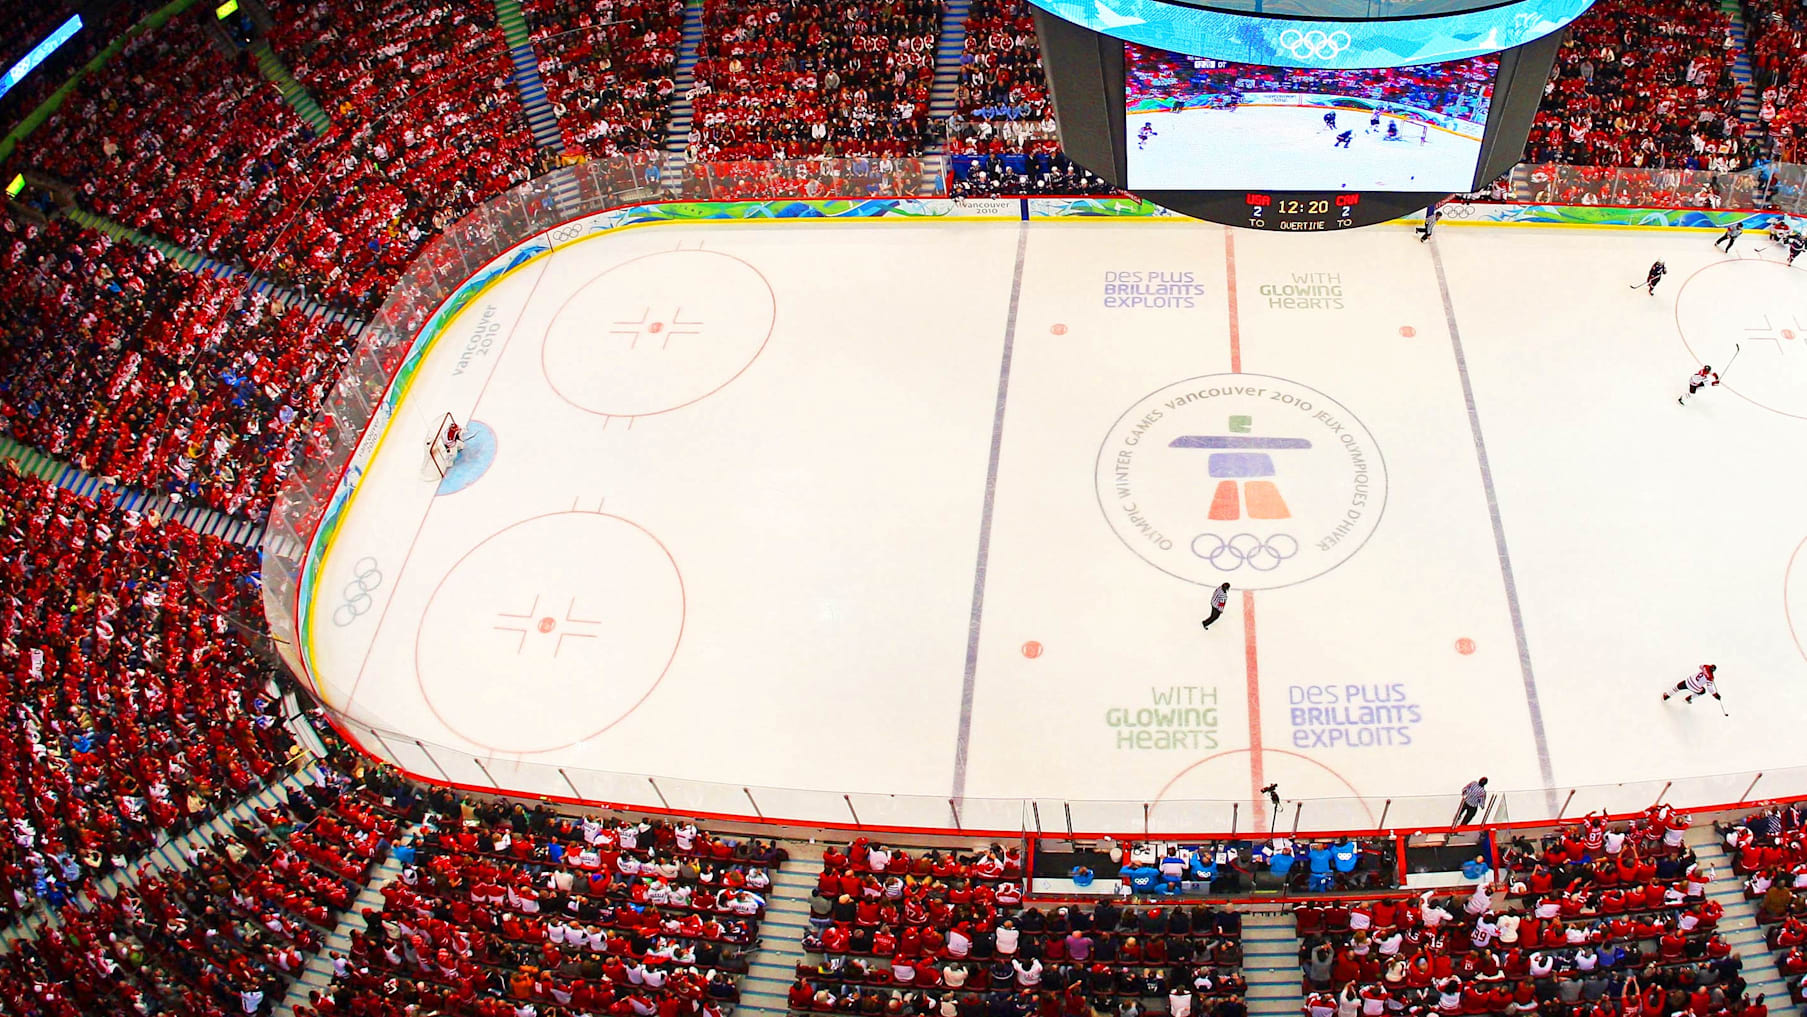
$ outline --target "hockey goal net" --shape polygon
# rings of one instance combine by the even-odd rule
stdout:
[[[443,413],[428,444],[428,455],[438,476],[442,478],[449,472],[456,460],[463,443],[460,427],[450,413]]]

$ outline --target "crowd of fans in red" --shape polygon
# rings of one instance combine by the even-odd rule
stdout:
[[[1760,95],[1759,117],[1773,144],[1772,156],[1779,162],[1799,162],[1807,158],[1807,106],[1802,89],[1807,83],[1807,6],[1782,0],[1743,0],[1743,12],[1752,68]]]
[[[1728,16],[1701,0],[1601,0],[1568,29],[1527,144],[1526,161],[1633,167],[1675,167],[1703,170],[1732,170],[1748,164],[1738,113],[1739,85],[1730,72],[1735,55]]]
[[[928,136],[929,89],[933,78],[939,17],[933,0],[862,0],[826,5],[813,0],[708,0],[692,95],[693,123],[689,152],[693,161],[784,158],[819,155],[909,156],[921,152]]]
[[[950,158],[950,191],[957,196],[1010,195],[1041,193],[1101,194],[1112,189],[1086,171],[1074,166],[1059,153],[1047,84],[1041,68],[1039,45],[1027,4],[1021,0],[974,0],[968,14],[955,116],[948,128],[946,148]]]
[[[239,516],[262,518],[290,464],[292,447],[350,354],[352,343],[344,327],[246,293],[243,283],[178,269],[153,248],[122,244],[59,219],[40,226],[0,219],[0,378],[0,420],[14,436],[94,473],[133,487],[170,493]]]
[[[555,0],[527,0],[521,5],[531,28],[543,82],[568,148],[597,159],[626,152],[653,151],[663,148],[684,13],[684,0],[588,0],[578,5]]]
[[[334,0],[314,0],[295,9],[277,3],[272,45],[333,118],[333,132],[285,178],[283,201],[273,212],[262,243],[249,244],[250,253],[275,250],[255,264],[279,279],[301,285],[320,300],[361,309],[373,309],[421,244],[482,202],[533,176],[545,163],[526,124],[493,5],[485,0],[375,0],[353,18]]]
[[[1690,818],[1660,805],[1629,825],[1611,825],[1595,814],[1544,839],[1540,846],[1518,841],[1504,853],[1507,881],[1503,887],[1483,879],[1470,894],[1442,901],[1429,891],[1417,898],[1346,902],[1296,911],[1310,1017],[1346,1014],[1541,1014],[1547,1017],[1632,1017],[1686,1013],[1701,1017],[1759,1017],[1765,1012],[1761,997],[1745,999],[1741,960],[1716,929],[1724,908],[1706,894],[1715,874],[1682,844]],[[1495,897],[1503,889],[1510,902]]]
[[[17,168],[33,167],[73,184],[82,207],[205,253],[223,256],[260,249],[255,231],[268,225],[262,214],[280,198],[279,188],[308,142],[306,125],[260,77],[248,54],[230,62],[208,41],[195,19],[178,17],[156,31],[135,38],[102,69],[91,75],[13,160]]]
[[[1239,913],[1204,906],[1167,903],[1154,907],[1119,906],[1108,900],[1095,906],[1023,907],[1021,851],[996,845],[974,854],[929,850],[917,854],[858,838],[845,848],[829,848],[811,900],[811,928],[802,945],[821,960],[799,966],[787,1000],[792,1011],[956,1017],[1089,1017],[1098,1012],[1130,1017],[1143,1013],[1243,1017]]]
[[[0,987],[13,1011],[31,1017],[136,1017],[163,1012],[198,1017],[269,1015],[355,896],[371,868],[387,854],[398,823],[380,799],[326,768],[309,783],[276,798],[276,803],[182,851],[181,862],[137,865],[131,887],[108,896],[93,894],[85,908],[71,902],[56,909],[60,924],[41,927],[35,940],[22,940],[0,960]]]
[[[8,591],[0,609],[0,810],[7,832],[0,852],[0,908],[13,918],[41,903],[55,907],[88,878],[120,868],[167,832],[183,830],[269,780],[293,745],[266,690],[273,674],[232,632],[206,590],[247,579],[243,549],[117,506],[82,498],[6,467],[0,470],[0,586]]]
[[[401,874],[382,888],[383,908],[363,911],[366,929],[353,933],[349,956],[334,954],[335,982],[295,1011],[302,1017],[389,1017],[416,1007],[479,1017],[582,1013],[635,1017],[716,1017],[740,995],[734,977],[747,969],[746,953],[756,941],[771,872],[786,856],[774,843],[715,837],[689,824],[569,816],[544,808],[481,802],[436,790],[420,801],[398,785],[408,814],[426,819],[423,827],[395,850]]]

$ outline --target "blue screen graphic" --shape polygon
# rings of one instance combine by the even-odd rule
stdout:
[[[4,95],[17,85],[33,70],[45,61],[53,52],[76,34],[84,26],[80,15],[73,15],[66,21],[0,76],[0,97]]]
[[[1341,69],[1392,67],[1443,63],[1500,52],[1558,31],[1585,12],[1594,0],[1522,0],[1489,9],[1401,20],[1318,20],[1265,16],[1185,7],[1153,0],[1029,0],[1052,15],[1124,41],[1187,54],[1252,64]]]

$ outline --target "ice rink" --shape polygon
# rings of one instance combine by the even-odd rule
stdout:
[[[1409,119],[1382,115],[1380,130],[1371,133],[1368,113],[1340,109],[1335,132],[1323,125],[1324,107],[1249,105],[1232,110],[1192,109],[1181,112],[1130,113],[1127,118],[1129,184],[1140,189],[1239,189],[1258,186],[1270,190],[1322,190],[1470,191],[1481,147],[1479,135],[1471,138]],[[1139,148],[1136,136],[1144,123],[1152,123],[1158,135]],[[1348,148],[1335,147],[1337,132],[1354,130]],[[1388,142],[1384,135],[1388,122],[1398,122],[1400,139]]]
[[[1178,222],[987,224],[793,221],[661,225],[602,234],[518,267],[464,310],[425,361],[322,563],[310,663],[329,703],[392,732],[490,757],[748,786],[980,799],[1117,800],[1169,808],[1189,799],[1249,799],[1268,780],[1295,797],[1451,795],[1473,776],[1510,790],[1753,771],[1807,763],[1786,723],[1807,711],[1807,476],[1794,459],[1807,422],[1807,272],[1759,256],[1755,234],[1725,257],[1702,232],[1444,226],[1430,245],[1400,226],[1300,237]],[[1727,709],[1659,702],[1659,693],[1703,662],[1719,664]],[[449,411],[475,436],[443,483],[426,458],[427,436]],[[1676,404],[1700,361],[1722,366],[1740,349],[1723,386]],[[1218,582],[1231,583],[1229,610],[1208,632],[1199,626]],[[1672,272],[1653,297],[1636,285],[1659,255]]]

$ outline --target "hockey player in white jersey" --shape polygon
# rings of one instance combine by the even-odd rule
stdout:
[[[1691,703],[1696,696],[1710,695],[1717,700],[1723,700],[1716,686],[1716,665],[1702,664],[1698,671],[1686,679],[1677,683],[1673,688],[1662,695],[1662,699],[1666,701],[1676,694],[1685,693],[1684,702]]]

